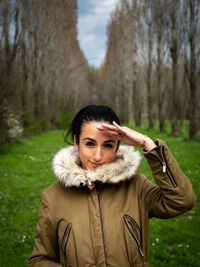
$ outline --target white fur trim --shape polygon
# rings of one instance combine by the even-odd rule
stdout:
[[[85,185],[87,183],[85,182],[92,183],[96,181],[100,181],[103,183],[118,183],[125,180],[130,179],[136,172],[139,166],[141,160],[141,156],[139,152],[134,150],[134,148],[130,146],[121,145],[118,150],[116,154],[115,159],[112,163],[104,164],[93,171],[88,170],[84,170],[80,165],[80,161],[79,154],[74,146],[70,146],[66,148],[61,149],[55,156],[53,160],[53,169],[56,176],[61,183],[66,187]]]

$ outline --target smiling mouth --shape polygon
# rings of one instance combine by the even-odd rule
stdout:
[[[91,163],[93,167],[98,167],[104,164],[102,162],[101,164],[95,163],[90,161],[90,163]]]

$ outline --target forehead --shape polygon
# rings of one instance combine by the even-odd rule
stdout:
[[[84,122],[82,125],[80,137],[81,139],[84,138],[88,137],[96,139],[98,138],[101,139],[112,139],[108,133],[104,131],[101,131],[97,129],[98,128],[96,127],[101,125],[101,122],[92,121],[90,122]]]

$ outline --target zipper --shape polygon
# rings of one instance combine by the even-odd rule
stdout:
[[[168,166],[166,165],[167,168],[166,169],[168,175],[173,186],[176,187],[177,187],[176,181],[175,180]],[[161,149],[161,154],[164,162],[166,163],[166,159],[164,153],[164,147],[162,144]]]
[[[66,228],[62,239],[62,243],[61,244],[65,259],[66,261],[66,248],[68,243],[69,237],[71,231],[72,225],[73,224],[69,223]]]
[[[107,266],[107,262],[105,248],[104,237],[103,226],[102,217],[101,210],[100,201],[100,197],[99,192],[95,189],[97,193],[98,198],[99,210],[100,219],[101,225],[102,239],[104,252],[105,262],[106,267]]]
[[[131,235],[134,239],[138,247],[139,254],[143,257],[144,257],[144,255],[142,251],[141,244],[141,230],[140,228],[134,219],[128,215],[125,214],[123,217],[125,224],[127,227],[127,228]],[[140,235],[140,240],[138,240],[138,239],[134,233],[132,229],[131,231],[130,225],[133,229],[133,224],[135,227],[135,229],[136,227],[138,231],[139,229]]]
[[[177,187],[176,181],[175,180],[166,162],[166,159],[164,153],[164,145],[161,145],[161,153],[162,159],[161,161],[160,157],[157,156],[151,152],[148,153],[150,154],[160,162],[162,166],[162,169],[163,173],[166,173],[170,180],[172,185],[174,188]]]

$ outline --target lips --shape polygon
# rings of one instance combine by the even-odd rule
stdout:
[[[96,163],[90,161],[91,165],[95,168],[102,166],[104,164],[100,164]]]

